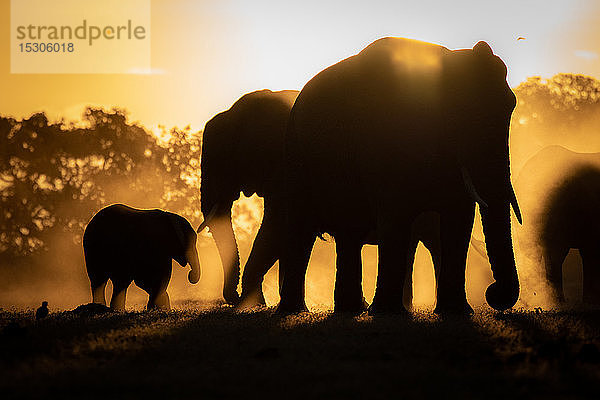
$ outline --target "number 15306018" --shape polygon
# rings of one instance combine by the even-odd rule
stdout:
[[[67,43],[60,43],[30,42],[25,43],[21,43],[17,46],[19,46],[20,52],[27,53],[70,53],[74,52],[74,43],[71,42]]]

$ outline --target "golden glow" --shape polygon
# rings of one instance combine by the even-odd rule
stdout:
[[[320,70],[359,51],[375,39],[387,36],[407,37],[440,44],[452,49],[471,47],[480,40],[486,40],[507,65],[509,83],[514,86],[533,74],[548,77],[558,72],[580,73],[600,77],[600,3],[595,1],[523,1],[483,2],[478,0],[440,1],[306,1],[294,4],[287,2],[232,0],[228,1],[152,0],[152,67],[134,74],[78,75],[10,74],[9,0],[0,0],[0,78],[3,93],[0,97],[0,114],[23,117],[37,111],[46,111],[52,119],[78,119],[86,105],[124,108],[130,112],[132,121],[138,121],[160,134],[160,126],[190,126],[197,131],[216,113],[226,109],[243,94],[258,89],[299,89]],[[331,308],[333,304],[334,267],[335,255],[332,243],[317,242],[313,253],[307,279],[307,303],[313,309]],[[195,287],[186,283],[187,270],[175,267],[169,292],[173,298],[207,299],[219,297],[222,283],[219,257],[214,246],[205,246],[200,251],[201,264],[205,266],[201,283]],[[262,214],[262,202],[255,196],[237,203],[234,210],[236,236],[246,238],[239,247],[243,266]],[[430,258],[420,245],[414,274],[416,307],[431,308],[435,292]],[[492,280],[488,264],[471,251],[469,255],[467,291],[471,305],[483,304],[483,291]],[[376,273],[376,248],[368,246],[363,249],[364,269],[363,287],[368,302],[373,298]],[[62,293],[50,301],[68,307],[89,296],[83,273],[67,304]],[[267,301],[271,306],[278,301],[277,269],[272,269],[266,277],[263,287]],[[536,279],[533,270],[522,269],[524,279]],[[145,303],[145,296],[129,291],[129,297]],[[435,58],[424,57],[418,62],[435,66]],[[480,228],[475,227],[476,236],[481,237]],[[164,140],[168,139],[168,130],[163,130]]]
[[[434,77],[438,75],[441,71],[441,49],[437,46],[414,40],[404,41],[394,46],[393,62],[399,70],[409,72],[418,70],[422,73],[425,73]]]
[[[262,88],[279,89],[299,89],[315,74],[325,67],[356,53],[377,38],[388,36],[408,37],[440,44],[450,48],[472,47],[478,40],[486,40],[509,67],[509,81],[513,87],[531,75],[550,76],[557,72],[575,72],[600,77],[600,45],[596,39],[600,31],[600,4],[594,1],[572,2],[519,1],[487,2],[464,0],[451,2],[435,1],[383,1],[365,2],[336,0],[327,2],[312,0],[296,4],[285,2],[231,0],[227,1],[152,0],[152,69],[137,74],[121,75],[10,75],[9,70],[9,0],[0,0],[0,22],[5,28],[0,33],[0,81],[7,96],[0,96],[0,112],[18,117],[26,116],[35,111],[45,110],[54,118],[78,119],[85,105],[122,106],[131,112],[132,120],[138,120],[147,126],[191,126],[199,130],[214,114],[227,108],[243,93]]]

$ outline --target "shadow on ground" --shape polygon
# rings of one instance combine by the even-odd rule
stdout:
[[[497,398],[522,397],[535,398],[594,397],[600,376],[600,312],[515,312],[500,314],[478,312],[471,318],[440,319],[428,313],[416,313],[409,317],[340,317],[327,313],[312,313],[283,317],[276,316],[270,309],[239,314],[226,306],[203,309],[189,304],[182,309],[169,312],[137,312],[91,315],[55,314],[35,323],[30,313],[0,312],[0,375],[3,398],[107,398],[239,398],[243,397],[288,398],[422,398],[426,397]]]

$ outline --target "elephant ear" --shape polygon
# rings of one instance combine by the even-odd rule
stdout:
[[[185,235],[181,227],[180,217],[174,214],[170,213],[166,213],[169,221],[174,231],[180,247],[179,251],[175,252],[177,253],[175,258],[178,263],[184,266],[185,264],[181,264],[181,260],[179,259],[180,255],[185,253],[186,248],[186,244]]]
[[[478,55],[486,56],[490,56],[494,54],[489,44],[484,41],[479,41],[473,48],[474,53]]]

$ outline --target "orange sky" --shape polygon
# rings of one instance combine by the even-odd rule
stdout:
[[[306,0],[297,4],[260,0],[152,0],[151,50],[153,74],[10,74],[10,0],[0,0],[0,114],[21,117],[40,110],[46,111],[53,117],[77,118],[85,104],[124,107],[130,111],[131,118],[147,125],[184,126],[189,124],[199,130],[212,115],[227,108],[243,93],[261,88],[282,89],[298,89],[319,70],[356,52],[375,39],[384,36],[403,36],[438,43],[451,48],[470,47],[479,40],[487,40],[508,65],[510,83],[514,86],[530,75],[550,76],[558,72],[584,73],[600,78],[600,1],[503,1],[491,6],[486,2],[477,0],[447,1],[346,1]],[[526,39],[517,41],[519,35]]]

